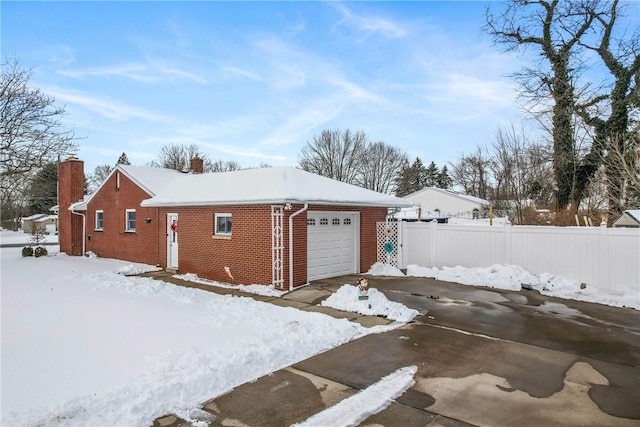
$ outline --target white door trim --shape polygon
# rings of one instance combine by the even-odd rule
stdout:
[[[174,219],[177,225],[178,223],[178,213],[167,213],[167,225],[166,229],[167,241],[167,269],[171,269],[178,270],[178,235],[179,229],[173,230],[172,225]]]

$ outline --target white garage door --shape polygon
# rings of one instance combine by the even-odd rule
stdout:
[[[309,281],[359,272],[359,213],[347,212],[328,212],[308,211],[307,216],[307,280]]]

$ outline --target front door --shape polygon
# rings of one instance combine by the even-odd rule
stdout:
[[[167,216],[167,268],[178,270],[178,213],[168,213]]]

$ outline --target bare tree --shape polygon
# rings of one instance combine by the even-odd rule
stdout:
[[[197,157],[203,160],[203,172],[215,172],[232,171],[242,169],[239,163],[233,161],[217,160],[213,160],[206,154],[204,154],[196,144],[185,145],[169,144],[162,147],[157,160],[151,161],[151,166],[172,169],[184,172],[189,172],[191,165],[191,159]]]
[[[545,158],[538,156],[542,149],[531,142],[523,128],[517,129],[512,125],[508,127],[503,127],[498,129],[492,146],[493,150],[490,163],[495,185],[493,200],[496,207],[504,209],[508,214],[512,222],[518,224],[525,224],[525,212],[533,207],[534,201],[534,196],[541,191],[542,182],[550,181],[549,177],[541,177],[539,173],[548,162]]]
[[[28,180],[25,174],[17,174],[2,177],[2,190],[0,193],[0,216],[2,220],[2,227],[13,230],[17,230],[20,225],[20,218],[26,213],[28,203],[27,196]]]
[[[612,83],[601,85],[588,93],[577,105],[576,112],[595,131],[593,147],[586,160],[578,169],[578,182],[588,182],[598,168],[605,152],[613,154],[604,159],[608,196],[609,219],[613,220],[621,213],[623,206],[619,204],[626,199],[626,151],[630,152],[632,157],[638,146],[637,138],[629,132],[631,111],[640,107],[638,102],[639,92],[637,84],[640,77],[640,30],[637,26],[632,34],[623,33],[616,35],[615,30],[619,16],[623,9],[618,0],[604,3],[604,12],[590,11],[595,20],[598,36],[593,43],[588,40],[582,40],[579,45],[597,54],[609,72]]]
[[[66,155],[77,149],[75,144],[73,131],[64,128],[61,121],[65,111],[64,107],[56,107],[54,98],[46,95],[38,89],[30,88],[29,83],[32,76],[32,71],[21,68],[17,60],[2,63],[2,70],[0,80],[0,134],[1,138],[0,175],[3,181],[7,177],[13,175],[27,174],[42,167],[46,163],[56,160],[60,156]]]
[[[359,180],[359,185],[364,188],[387,194],[391,194],[395,189],[395,180],[403,165],[407,159],[406,154],[396,147],[388,145],[383,142],[378,142],[367,145],[366,152],[362,160],[361,172]]]
[[[204,168],[206,172],[217,172],[234,171],[242,169],[241,165],[237,162],[233,161],[218,160],[212,161],[209,160],[205,162]]]
[[[540,61],[514,76],[521,86],[521,95],[538,115],[551,114],[550,132],[553,138],[554,172],[557,185],[558,208],[570,205],[576,210],[582,199],[587,196],[590,183],[603,161],[605,151],[615,142],[620,145],[615,150],[623,152],[629,147],[628,131],[633,108],[638,109],[638,95],[637,81],[640,77],[640,27],[625,27],[620,18],[629,4],[618,1],[581,0],[571,1],[547,0],[527,1],[511,0],[504,11],[497,15],[487,12],[487,30],[497,43],[509,50],[522,50],[531,47],[540,52]],[[624,185],[618,164],[610,163],[603,169],[607,176],[610,217],[619,214],[620,206],[616,206],[616,200],[620,200]],[[594,57],[610,72],[602,81],[588,81],[582,73],[594,63]],[[575,126],[582,126],[572,119],[577,115],[591,130],[589,144],[580,146]]]
[[[608,204],[614,203],[621,212],[627,209],[640,209],[640,126],[636,126],[636,130],[633,131],[630,136],[625,138],[628,142],[626,145],[620,142],[616,137],[608,138],[603,159],[603,164],[607,171],[615,169],[615,174],[607,173],[604,178],[609,189],[613,185],[619,186],[619,191],[614,192],[608,191]],[[609,181],[613,179],[619,179],[614,184]]]
[[[536,107],[546,104],[550,96],[553,103],[551,107],[554,166],[554,172],[557,185],[557,200],[560,208],[566,208],[582,191],[576,188],[577,154],[575,148],[573,122],[572,117],[575,113],[574,101],[576,96],[574,82],[577,64],[573,60],[581,39],[591,27],[596,17],[592,12],[590,0],[566,2],[555,0],[521,1],[511,0],[499,15],[495,15],[488,10],[486,16],[486,31],[507,51],[521,50],[530,47],[539,50],[541,61],[532,68],[525,68],[513,77],[521,84],[521,95]]]
[[[62,125],[62,118],[65,113],[64,107],[57,107],[53,98],[36,89],[29,86],[32,75],[31,71],[22,68],[17,60],[1,63],[0,86],[0,198],[2,202],[1,213],[4,225],[17,230],[19,218],[26,212],[28,202],[26,196],[33,175],[46,164],[55,161],[61,156],[66,156],[76,149],[73,132]]]
[[[365,155],[367,144],[366,136],[363,131],[353,132],[348,129],[343,132],[339,130],[323,130],[319,136],[314,136],[303,148],[299,157],[299,165],[301,169],[344,182],[357,185],[361,169],[361,163]]]
[[[478,146],[475,153],[470,155],[464,155],[455,163],[451,163],[452,171],[452,179],[455,184],[463,188],[466,194],[485,199],[489,197],[491,187],[490,184],[490,159],[485,148]]]
[[[112,166],[108,164],[102,164],[95,167],[94,171],[90,174],[88,178],[89,182],[89,188],[92,193],[103,183],[113,170]]]

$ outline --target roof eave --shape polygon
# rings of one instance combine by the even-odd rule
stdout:
[[[273,205],[290,203],[297,204],[322,205],[325,206],[343,206],[358,207],[358,206],[391,208],[412,207],[411,203],[359,202],[327,200],[311,200],[289,199],[277,199],[245,200],[208,201],[186,202],[164,202],[160,201],[156,202],[151,199],[148,199],[141,202],[141,207],[171,207],[214,206],[247,205]]]

